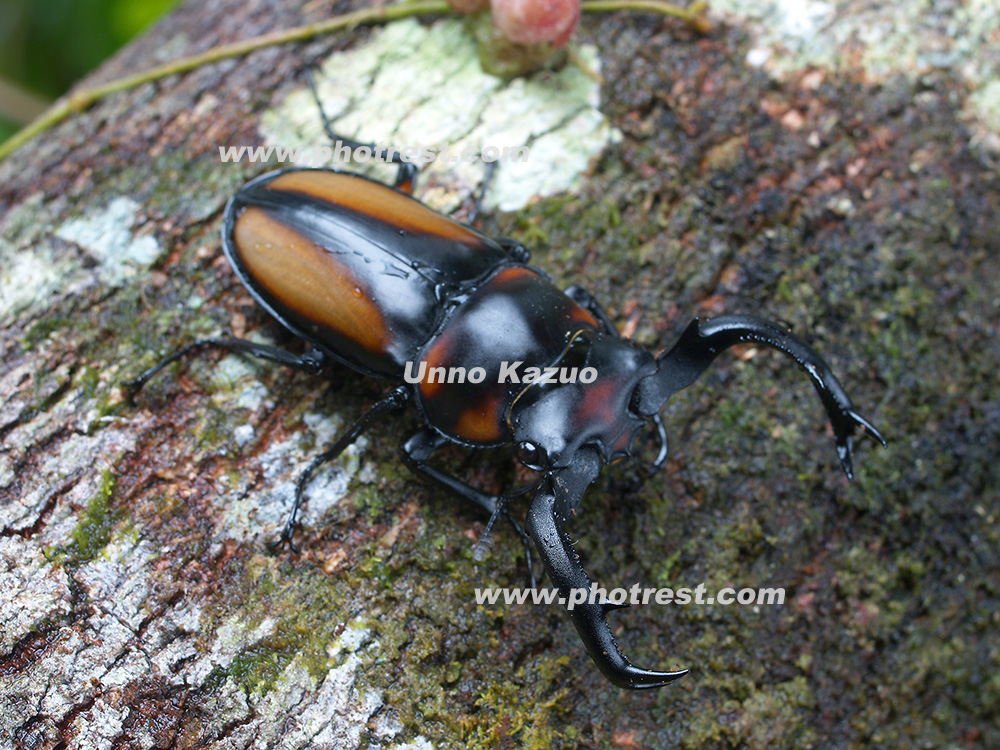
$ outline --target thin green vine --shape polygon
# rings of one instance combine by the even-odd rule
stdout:
[[[79,90],[51,107],[38,118],[0,145],[0,161],[24,144],[73,115],[80,113],[107,96],[176,74],[185,73],[207,64],[247,54],[258,49],[296,41],[304,41],[326,33],[362,25],[381,24],[413,16],[449,14],[453,12],[445,0],[414,0],[385,7],[362,9],[320,22],[296,27],[213,48],[203,53],[187,57],[100,85]],[[702,33],[708,28],[705,16],[706,2],[696,2],[686,9],[658,0],[585,0],[582,4],[583,12],[609,12],[621,10],[647,11],[680,18]]]

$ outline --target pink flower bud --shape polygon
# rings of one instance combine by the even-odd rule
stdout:
[[[506,38],[520,44],[533,44],[551,41],[556,47],[561,47],[568,41],[580,18],[581,13],[580,0],[492,0],[491,7],[493,22]]]

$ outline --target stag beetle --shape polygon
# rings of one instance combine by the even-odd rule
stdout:
[[[580,508],[585,491],[606,465],[632,456],[636,437],[651,422],[661,434],[660,466],[666,455],[665,435],[658,414],[671,396],[692,383],[722,351],[738,343],[753,342],[784,352],[808,374],[832,422],[840,463],[850,478],[855,428],[886,444],[880,432],[859,413],[826,362],[811,347],[781,326],[746,315],[724,315],[708,321],[693,319],[673,346],[657,357],[619,334],[602,306],[582,288],[558,289],[543,271],[528,265],[529,253],[515,240],[491,238],[426,206],[411,195],[417,169],[394,152],[385,151],[386,160],[399,166],[393,187],[347,171],[294,168],[270,172],[248,182],[229,200],[224,213],[221,244],[234,272],[256,300],[285,327],[311,345],[305,355],[228,336],[200,340],[180,350],[126,385],[135,389],[176,359],[206,344],[246,353],[315,374],[334,361],[360,372],[398,383],[302,473],[281,541],[290,545],[302,492],[317,466],[334,458],[384,415],[415,401],[425,424],[401,444],[401,457],[413,472],[491,513],[484,539],[498,516],[506,516],[525,541],[530,571],[530,537],[561,597],[592,586],[564,527]],[[514,443],[521,463],[541,474],[523,529],[507,510],[512,495],[490,496],[427,463],[436,450],[451,443],[484,449]],[[635,689],[661,687],[689,671],[655,671],[634,667],[619,649],[606,617],[613,604],[587,601],[568,612],[590,655],[604,675],[617,686]],[[334,142],[360,145],[335,134],[320,106],[326,130]]]

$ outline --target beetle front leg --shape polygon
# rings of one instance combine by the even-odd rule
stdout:
[[[688,670],[662,672],[638,668],[631,664],[619,648],[607,620],[607,612],[620,606],[590,600],[591,580],[582,566],[564,527],[567,520],[576,510],[586,489],[602,469],[602,459],[594,450],[582,449],[568,467],[548,474],[533,501],[526,520],[528,531],[536,544],[550,579],[559,591],[561,601],[566,602],[569,614],[589,654],[603,674],[613,683],[621,688],[638,689],[661,687],[687,674]]]
[[[490,513],[492,519],[500,503],[500,512],[511,524],[521,539],[524,546],[531,588],[536,587],[530,541],[522,527],[502,505],[510,498],[506,496],[495,496],[487,494],[432,466],[427,463],[433,453],[451,442],[432,428],[421,428],[400,445],[401,457],[411,471],[438,486]]]

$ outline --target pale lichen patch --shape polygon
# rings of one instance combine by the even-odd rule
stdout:
[[[966,115],[977,125],[993,135],[992,145],[1000,146],[1000,119],[999,115],[1000,57],[995,51],[1000,32],[1000,6],[993,0],[972,0],[960,4],[949,0],[903,0],[891,3],[862,0],[835,3],[812,0],[713,0],[711,9],[733,23],[752,26],[754,38],[746,63],[764,68],[779,78],[794,78],[813,66],[837,71],[859,65],[870,78],[878,80],[899,73],[914,77],[943,69],[966,81],[972,93],[965,106]],[[995,54],[982,54],[991,48]]]
[[[45,622],[66,615],[70,609],[68,576],[64,568],[51,566],[45,558],[43,551],[36,543],[17,537],[0,537],[0,644],[0,652],[9,653],[16,642]]]
[[[362,733],[384,705],[382,693],[375,690],[359,690],[357,683],[363,661],[361,656],[352,653],[344,663],[328,671],[319,684],[299,656],[295,657],[282,672],[273,689],[263,696],[251,698],[255,720],[237,729],[230,738],[238,747],[265,748],[353,748],[361,746]]]
[[[147,614],[144,610],[144,603],[152,598],[151,583],[145,573],[155,556],[154,546],[149,541],[136,541],[130,536],[120,535],[105,548],[105,555],[79,567],[75,576],[86,588],[88,595],[101,603],[102,610],[136,632]]]
[[[15,255],[10,263],[3,263],[3,267],[0,271],[0,315],[16,314],[26,309],[36,300],[61,286],[61,268],[54,261],[50,251],[46,248],[35,253]],[[13,254],[0,249],[0,258]],[[4,244],[0,240],[0,248]]]
[[[558,71],[506,82],[482,72],[474,40],[457,20],[442,20],[426,28],[413,21],[401,21],[373,31],[367,44],[328,57],[317,77],[318,91],[336,133],[365,143],[378,142],[397,147],[432,148],[450,151],[423,169],[418,182],[418,197],[439,210],[451,210],[476,191],[485,176],[485,163],[463,161],[463,154],[474,155],[491,148],[498,149],[497,173],[486,199],[486,206],[516,211],[533,199],[576,189],[590,161],[609,143],[621,138],[598,109],[600,86],[581,69],[570,64]],[[282,104],[262,117],[262,129],[269,144],[294,148],[329,146],[311,93],[305,88],[287,97]],[[577,54],[592,70],[600,67],[595,48],[584,45]],[[527,163],[503,160],[503,149],[513,150],[528,146]],[[383,166],[379,178],[392,180],[392,171]],[[345,168],[358,170],[365,165],[353,163]]]
[[[973,116],[973,122],[981,125],[977,130],[974,140],[982,143],[995,152],[1000,152],[1000,77],[977,89],[970,97],[968,101],[968,110]]]
[[[78,270],[78,264],[73,261],[58,260],[50,239],[41,229],[45,225],[41,194],[35,194],[11,210],[0,221],[0,321],[6,318],[25,314],[35,308],[43,307],[52,297],[65,289],[75,279],[74,272]]]
[[[344,653],[350,654],[358,651],[370,641],[372,634],[371,629],[367,627],[360,621],[353,621],[346,626],[344,630],[327,648],[327,654],[334,660]]]
[[[417,736],[413,741],[402,744],[392,746],[392,750],[434,750],[435,747],[429,740],[422,736]]]
[[[162,252],[154,237],[147,235],[134,235],[132,229],[137,222],[140,209],[139,204],[129,198],[123,196],[115,199],[103,210],[87,217],[70,220],[56,230],[56,237],[80,245],[97,263],[97,271],[108,284],[120,284],[131,276],[136,268],[148,268]]]
[[[122,735],[124,724],[129,712],[103,698],[98,698],[87,712],[76,715],[70,725],[70,729],[78,739],[73,745],[80,750],[113,750],[116,746],[116,739]],[[136,747],[150,747],[154,745],[140,744],[140,739],[131,732]]]
[[[303,711],[300,718],[305,734],[309,735],[313,747],[348,748],[361,746],[361,736],[370,720],[384,704],[384,699],[380,691],[370,689],[362,691],[356,686],[361,659],[353,656],[347,663],[330,671],[320,686],[315,699]]]

